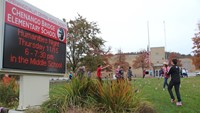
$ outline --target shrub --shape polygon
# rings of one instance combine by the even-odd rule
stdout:
[[[133,112],[135,109],[140,100],[140,99],[137,93],[135,92],[133,87],[127,81],[123,80],[118,80],[120,81],[108,81],[102,84],[99,82],[97,82],[96,86],[97,89],[93,91],[94,96],[93,94],[94,99],[96,99],[97,105],[100,111],[109,112]]]
[[[140,103],[136,108],[135,113],[156,113],[156,111],[155,110],[151,104],[152,103],[147,102],[143,101],[145,102],[140,102]]]
[[[84,110],[84,112],[116,112],[129,112],[144,113],[148,110],[148,113],[155,113],[149,111],[154,111],[153,107],[148,103],[144,102],[142,102],[140,95],[136,91],[134,87],[127,81],[125,80],[113,81],[107,80],[102,83],[101,83],[97,80],[92,80],[84,77],[82,78],[75,78],[70,82],[58,87],[55,89],[51,90],[50,94],[50,99],[43,104],[42,107],[45,113],[68,113],[68,111],[78,112],[79,111]],[[76,109],[78,108],[79,110]]]
[[[82,106],[86,105],[85,103],[89,102],[87,101],[90,85],[91,87],[92,82],[91,80],[84,77],[80,79],[78,78],[73,78],[73,80],[68,84],[67,82],[65,85],[61,86],[58,88],[52,91],[51,90],[52,95],[50,95],[50,99],[43,104],[43,108],[45,111],[51,113],[49,112],[59,113],[67,111],[68,107],[73,106]]]
[[[16,82],[14,78],[11,78],[11,80],[10,84],[6,85],[5,85],[1,83],[0,84],[0,101],[3,106],[10,107],[17,107],[19,98],[19,86],[20,85],[16,84]]]

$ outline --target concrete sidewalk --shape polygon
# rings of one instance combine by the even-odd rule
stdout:
[[[7,113],[25,113],[25,111],[19,111],[13,110],[9,110],[9,112]]]

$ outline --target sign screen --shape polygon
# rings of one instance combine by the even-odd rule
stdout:
[[[5,3],[6,8],[5,13],[5,20],[4,37],[3,60],[3,68],[14,69],[24,70],[37,71],[46,72],[61,73],[65,73],[66,54],[66,40],[65,35],[67,30],[66,28],[66,24],[55,18],[41,11],[36,8],[19,1],[20,0],[7,0]]]

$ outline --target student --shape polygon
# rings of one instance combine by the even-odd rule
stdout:
[[[69,79],[71,80],[73,76],[71,70],[69,74]]]
[[[160,68],[159,72],[159,76],[158,79],[162,78],[164,71],[163,73],[163,68]]]
[[[128,75],[128,80],[131,81],[131,77],[133,76],[131,69],[131,67],[129,67],[127,75]]]
[[[85,66],[80,66],[82,67],[79,67],[77,74],[77,75],[79,79],[82,79],[85,73]]]
[[[98,65],[97,72],[97,78],[101,83],[102,81],[102,76],[101,71],[109,66],[110,65],[108,65],[104,67],[101,66],[103,65]]]
[[[91,78],[91,73],[90,69],[87,73],[87,77],[90,78]]]
[[[115,76],[117,79],[118,81],[120,78],[120,67],[119,65],[115,71]]]
[[[145,78],[146,73],[146,69],[144,69],[143,72],[143,78]]]
[[[9,73],[5,73],[4,77],[3,78],[3,84],[6,85],[6,86],[10,84],[11,80],[11,79],[8,74]]]
[[[153,70],[152,72],[151,68],[149,72],[151,77],[153,76]]]
[[[172,59],[172,62],[171,62],[173,66],[172,66],[167,74],[170,75],[171,75],[171,80],[168,87],[168,91],[170,95],[171,99],[172,104],[173,103],[175,102],[175,98],[172,91],[173,86],[174,86],[176,94],[178,101],[176,104],[178,106],[182,106],[180,91],[179,92],[180,86],[180,75],[179,71],[180,71],[179,67],[177,65],[177,59]]]
[[[164,62],[163,65],[162,69],[163,71],[164,82],[163,86],[163,90],[165,90],[165,86],[168,86],[168,81],[169,75],[167,73],[170,69],[170,67],[169,67],[167,62]]]
[[[124,79],[124,70],[122,66],[121,65],[119,72],[121,80],[122,79]]]
[[[182,72],[183,77],[188,77],[187,70],[184,68],[183,67]]]

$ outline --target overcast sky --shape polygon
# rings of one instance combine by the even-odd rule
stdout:
[[[156,47],[165,46],[164,30],[164,26],[163,21],[165,21],[166,37],[166,50],[172,52],[178,52],[184,54],[191,54],[192,50],[193,43],[191,39],[197,31],[197,23],[200,22],[200,0],[25,0],[25,1],[54,16],[61,19],[65,17],[67,21],[76,17],[78,13],[84,17],[89,21],[97,22],[102,33],[101,37],[108,42],[106,42],[106,46],[112,46],[112,52],[115,53],[119,48],[124,52],[135,52],[147,48],[148,41],[147,22],[149,20],[149,27],[150,47]]]

